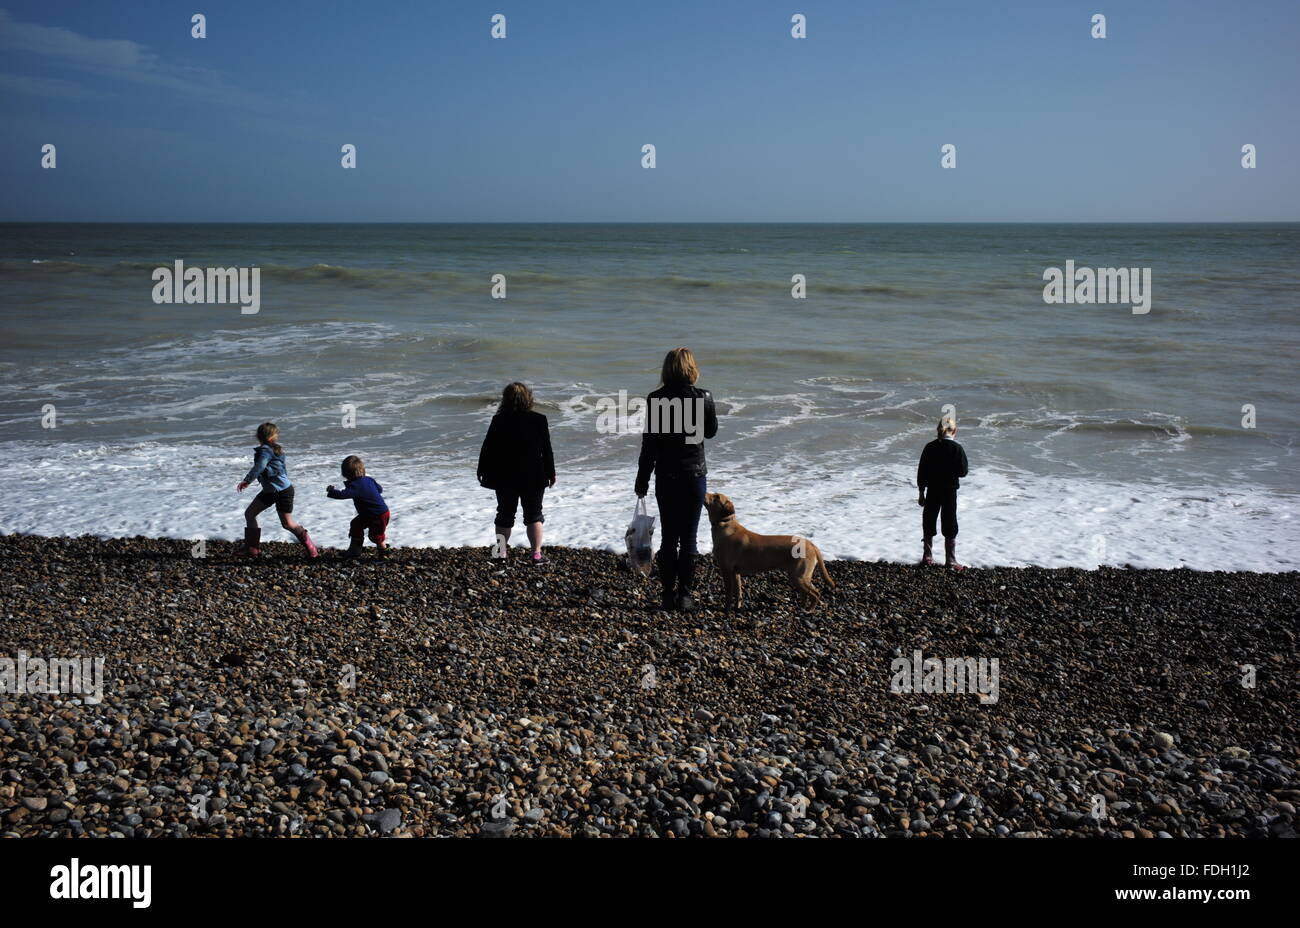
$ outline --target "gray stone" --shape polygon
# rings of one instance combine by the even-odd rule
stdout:
[[[399,810],[394,808],[386,808],[371,816],[371,825],[382,834],[388,835],[398,828],[401,822],[401,814]]]

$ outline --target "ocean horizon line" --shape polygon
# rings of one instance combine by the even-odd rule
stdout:
[[[341,226],[644,226],[670,227],[693,226],[855,226],[1059,226],[1084,227],[1131,226],[1300,226],[1300,219],[1278,220],[945,220],[847,220],[843,221],[763,220],[612,220],[604,221],[582,220],[223,220],[11,220],[0,220],[0,226]]]

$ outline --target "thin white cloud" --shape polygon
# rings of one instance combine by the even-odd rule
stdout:
[[[0,73],[0,94],[7,95],[21,94],[49,98],[78,99],[105,99],[108,95],[73,81],[54,78],[44,78]]]
[[[131,40],[90,38],[63,27],[17,22],[4,9],[0,9],[0,48],[29,53],[49,59],[54,64],[105,78],[145,85],[235,106],[258,107],[264,103],[258,96],[228,85],[219,73],[201,68],[184,68],[164,62],[146,46]],[[18,92],[49,96],[71,96],[72,82],[32,78],[30,83],[11,83],[12,88]]]
[[[17,22],[10,17],[7,10],[0,9],[0,46],[73,61],[89,67],[130,70],[145,66],[153,57],[144,46],[132,41],[88,38],[64,28]]]

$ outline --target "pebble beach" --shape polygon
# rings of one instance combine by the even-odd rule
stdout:
[[[750,580],[745,610],[726,616],[718,576],[704,557],[698,612],[656,613],[656,588],[611,552],[555,547],[537,569],[517,550],[503,563],[480,548],[401,548],[344,562],[332,548],[308,562],[297,545],[272,542],[254,562],[235,558],[230,544],[210,541],[200,559],[187,540],[1,535],[0,658],[103,658],[103,701],[71,693],[0,692],[0,832],[6,836],[547,836],[778,837],[1293,836],[1300,793],[1295,715],[1300,574],[1176,570],[997,568],[954,572],[896,564],[835,561],[823,607],[802,611],[779,575]],[[930,657],[998,658],[1000,695],[992,705],[969,693],[893,693],[891,662],[919,651]]]

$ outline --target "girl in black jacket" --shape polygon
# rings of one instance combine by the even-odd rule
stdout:
[[[493,549],[493,556],[506,557],[508,540],[521,501],[533,564],[542,563],[543,517],[542,502],[545,489],[556,483],[555,468],[546,416],[532,410],[534,398],[526,384],[514,381],[504,388],[499,410],[494,416],[481,448],[477,470],[480,485],[496,491],[497,507],[495,522],[496,544]]]
[[[636,496],[643,497],[648,493],[650,473],[655,474],[655,494],[660,515],[661,543],[658,560],[662,590],[662,609],[692,611],[698,527],[707,487],[703,440],[715,437],[718,426],[712,393],[695,385],[700,373],[691,349],[683,347],[670,351],[662,362],[662,386],[647,396],[646,420],[635,487]]]

